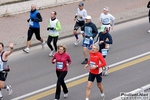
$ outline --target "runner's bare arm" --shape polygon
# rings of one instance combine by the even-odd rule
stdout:
[[[13,51],[14,44],[11,42],[9,44],[10,50],[9,50],[5,52],[4,51],[4,56],[6,60],[7,58]]]

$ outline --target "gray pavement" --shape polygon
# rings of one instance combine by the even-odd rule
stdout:
[[[107,5],[110,9],[110,13],[115,16],[116,20],[116,24],[117,24],[131,20],[147,16],[148,10],[146,7],[148,0],[110,0],[84,0],[85,6],[84,8],[87,10],[88,14],[92,16],[92,20],[97,26],[98,27],[100,26],[99,21],[99,17],[103,10],[103,7]],[[1,17],[0,20],[1,23],[0,24],[1,29],[0,34],[0,41],[2,41],[6,46],[10,41],[14,42],[15,46],[15,50],[21,49],[25,47],[26,43],[27,33],[28,28],[28,24],[26,20],[29,18],[29,12],[25,13],[19,14],[16,15],[12,15],[7,17]],[[71,36],[73,36],[73,27],[75,22],[73,20],[74,16],[76,12],[77,6],[78,8],[78,3],[74,3],[66,5],[65,5],[49,8],[40,10],[40,12],[43,18],[43,22],[41,24],[41,36],[46,42],[48,34],[47,30],[46,30],[51,11],[55,11],[54,10],[58,13],[57,17],[60,21],[62,26],[62,29],[60,33],[60,37],[58,38],[65,38]],[[40,43],[36,40],[34,36],[33,36],[31,44],[32,44],[32,46],[39,44]],[[7,45],[5,48],[7,49]],[[114,29],[115,31],[115,26]]]
[[[26,54],[23,52],[21,50],[13,53],[12,54],[9,59],[9,64],[11,68],[6,84],[12,84],[13,92],[12,96],[8,96],[7,91],[3,90],[4,100],[9,100],[13,98],[27,94],[52,85],[56,83],[55,65],[51,64],[51,57],[48,56],[49,52],[49,47],[42,50],[40,45],[32,47],[30,54]],[[150,41],[149,43],[150,34],[147,34],[148,23],[146,18],[141,19],[117,25],[116,24],[116,29],[111,32],[114,42],[108,56],[106,57],[107,65],[113,64],[150,51]],[[149,60],[135,64],[130,65],[130,67],[111,73],[107,76],[103,77],[103,81],[104,89],[106,96],[106,100],[111,100],[119,95],[120,92],[128,92],[140,87],[144,86],[150,82],[149,78],[150,74],[148,65],[150,64]],[[89,72],[83,68],[85,66],[80,64],[84,59],[82,52],[82,48],[81,44],[77,46],[72,45],[74,41],[70,41],[75,37],[71,37],[66,39],[62,39],[58,42],[66,45],[67,51],[71,56],[72,62],[71,66],[69,66],[69,70],[67,75],[65,79],[66,80],[76,77],[83,74]],[[87,79],[86,82],[69,88],[69,97],[65,99],[62,97],[63,91],[61,95],[61,100],[84,100],[85,96],[85,91],[87,83]],[[95,82],[94,82],[91,93],[90,100],[99,100],[99,90],[98,90]],[[46,97],[44,97],[40,99],[14,99],[17,100],[54,100],[54,94],[50,94]],[[115,66],[114,69],[121,67],[122,65],[127,66],[129,65],[129,62],[119,65],[119,67]],[[139,60],[135,62],[139,62]]]

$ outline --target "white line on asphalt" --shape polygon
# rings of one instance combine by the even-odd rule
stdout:
[[[19,100],[30,96],[36,94],[50,89],[55,87],[57,85],[55,84],[52,85],[38,90],[24,95],[11,99],[12,100]],[[127,62],[133,60],[147,55],[150,54],[150,52],[145,52],[147,53],[144,53],[140,55],[127,59],[113,64],[107,66],[111,67],[115,67],[116,66]],[[68,83],[75,80],[79,79],[88,75],[88,73],[87,73],[80,75],[76,77],[66,80],[65,82]]]

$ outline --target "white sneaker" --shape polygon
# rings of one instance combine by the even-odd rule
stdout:
[[[81,42],[79,39],[77,39],[74,44],[77,45]]]
[[[26,48],[22,50],[26,53],[29,53],[29,48]]]
[[[68,97],[68,93],[66,93],[65,95],[64,93],[64,98],[67,98]]]
[[[45,41],[43,41],[42,45],[42,49],[44,49],[45,43]]]
[[[105,67],[107,68],[104,68],[102,73],[104,74],[102,75],[106,75],[104,76],[108,75],[108,73],[109,67]]]
[[[50,57],[54,56],[55,51],[53,51],[55,50],[51,51],[49,55]]]
[[[4,99],[3,98],[1,90],[0,93],[0,100]]]
[[[8,89],[7,90],[9,93],[10,96],[12,93],[12,89],[11,85],[8,85]]]
[[[3,100],[3,97],[0,97],[0,100]]]
[[[104,100],[105,98],[105,94],[103,92],[101,95],[101,100]]]
[[[150,29],[149,28],[148,33],[150,33]]]

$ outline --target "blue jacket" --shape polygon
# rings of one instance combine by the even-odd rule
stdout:
[[[30,28],[40,28],[40,26],[39,22],[42,22],[42,18],[39,12],[37,11],[39,10],[33,10],[35,11],[30,11],[30,18],[29,25],[30,23]]]

